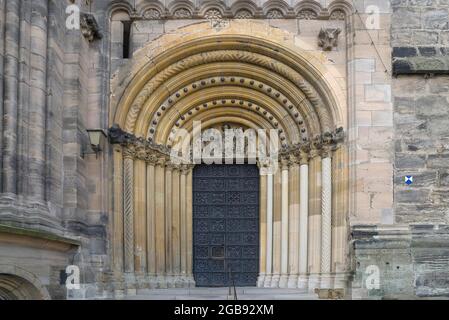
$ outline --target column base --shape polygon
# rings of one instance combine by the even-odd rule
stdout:
[[[264,287],[265,276],[264,274],[260,274],[258,277],[257,282],[257,287],[261,288]]]
[[[159,275],[156,278],[156,288],[159,289],[166,289],[167,287],[167,281],[165,276]]]
[[[334,283],[333,285],[334,289],[346,289],[349,287],[348,278],[349,280],[349,275],[346,273],[336,273],[334,276]]]
[[[186,287],[189,288],[194,288],[196,285],[196,283],[194,279],[193,275],[188,275],[186,279]]]
[[[279,282],[279,287],[282,288],[287,288],[288,282],[288,275],[284,274],[282,275],[281,276]]]
[[[288,279],[288,282],[287,287],[290,288],[297,288],[298,279],[298,275],[290,275]]]
[[[298,280],[297,285],[299,289],[308,289],[309,285],[309,276],[307,275],[300,275],[298,278]]]
[[[318,274],[310,274],[308,277],[308,291],[311,293],[315,293],[315,289],[319,289],[320,287],[320,275]]]
[[[134,273],[126,273],[124,274],[125,288],[124,292],[125,290],[126,295],[136,295],[137,292],[136,287],[137,286],[136,282],[136,278]]]
[[[271,287],[272,275],[265,275],[264,282],[264,283],[263,287],[268,288],[270,288]]]
[[[148,278],[149,289],[156,289],[157,287],[157,279],[156,275],[149,275]]]
[[[273,275],[271,282],[271,288],[279,288],[280,276],[279,274],[275,274],[277,275]]]
[[[333,275],[329,273],[324,273],[326,274],[321,274],[320,285],[320,289],[332,289],[333,287],[333,279],[334,279]]]
[[[149,287],[148,278],[143,274],[137,274],[136,276],[135,274],[136,288],[137,290],[144,289],[148,289]]]
[[[168,288],[176,288],[176,279],[174,275],[172,274],[165,276],[167,287]]]
[[[185,286],[185,278],[184,280],[183,276],[179,275],[175,275],[174,278],[174,287],[177,288],[184,288]]]

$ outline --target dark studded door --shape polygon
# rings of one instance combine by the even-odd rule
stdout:
[[[199,165],[194,168],[193,191],[193,257],[194,261],[193,266],[196,285],[200,287],[221,287],[230,285],[230,273],[234,279],[236,286],[256,286],[259,269],[259,172],[256,165]]]

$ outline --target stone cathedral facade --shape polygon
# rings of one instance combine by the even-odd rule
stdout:
[[[0,253],[0,299],[122,298],[135,296],[149,289],[228,286],[232,276],[238,286],[297,289],[301,292],[315,292],[316,288],[351,299],[448,297],[449,293],[449,57],[449,10],[446,1],[366,0],[159,0],[0,0]],[[201,122],[201,130],[230,128],[275,130],[279,148],[276,171],[262,175],[268,164],[258,157],[253,164],[209,164],[174,161],[172,151],[180,132],[195,133],[195,122]],[[79,287],[66,287],[68,273]]]

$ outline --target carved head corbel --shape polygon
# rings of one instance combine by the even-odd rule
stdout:
[[[321,28],[318,38],[319,38],[318,43],[319,47],[320,47],[325,51],[332,51],[333,47],[337,47],[338,43],[338,37],[341,32],[341,28]]]

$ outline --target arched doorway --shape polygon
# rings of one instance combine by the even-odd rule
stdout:
[[[16,266],[4,265],[0,265],[0,300],[37,300],[50,299],[48,292],[34,275]]]
[[[259,270],[259,171],[256,165],[246,164],[231,164],[211,165],[203,164],[195,167],[193,174],[193,272],[196,285],[204,287],[212,286],[217,287],[224,287],[233,284],[237,286],[256,286]]]
[[[344,275],[347,265],[347,151],[344,143],[345,119],[345,95],[327,67],[320,60],[295,46],[294,36],[251,21],[239,21],[217,31],[206,22],[182,29],[189,37],[165,36],[142,49],[115,79],[113,86],[116,99],[111,102],[110,137],[114,147],[114,199],[113,252],[114,270],[124,273],[129,288],[139,285],[159,288],[195,286],[193,274],[193,167],[192,163],[175,163],[171,152],[179,136],[195,134],[195,122],[200,122],[203,130],[229,123],[252,129],[274,130],[280,142],[278,170],[270,174],[261,174],[264,164],[259,161],[259,270],[257,286],[269,287],[314,288],[340,287],[339,275]],[[254,30],[251,35],[244,30]]]

